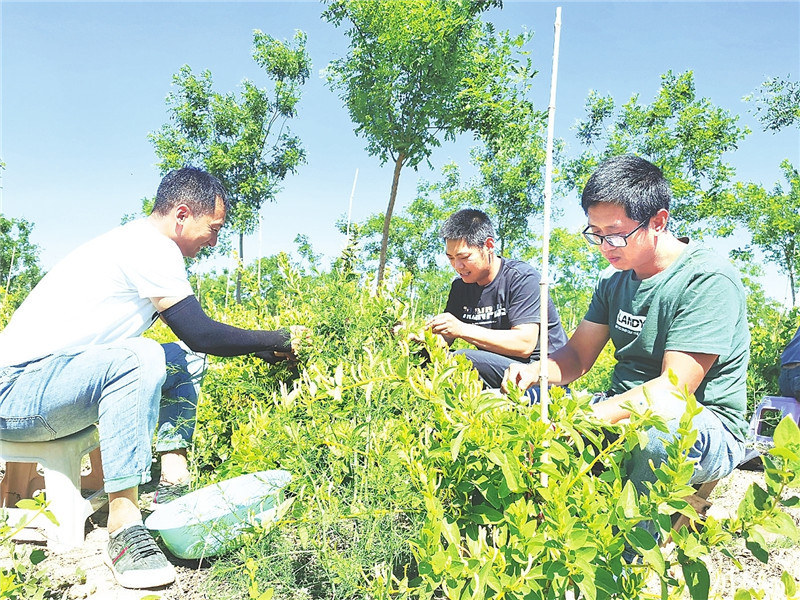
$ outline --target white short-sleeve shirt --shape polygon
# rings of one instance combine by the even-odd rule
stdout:
[[[186,272],[183,257],[177,244],[157,230],[149,220],[141,219],[123,225],[86,243],[72,252],[52,269],[32,291],[0,334],[0,367],[20,364],[71,348],[109,343],[138,336],[151,326],[158,315],[150,298],[167,297],[185,298],[193,294]]]

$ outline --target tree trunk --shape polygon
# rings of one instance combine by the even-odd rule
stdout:
[[[390,225],[392,215],[397,193],[400,173],[405,159],[405,155],[400,153],[396,159],[389,202],[385,216],[383,230],[378,270],[376,287],[380,289],[384,275]]]
[[[786,270],[789,279],[791,296],[792,307],[797,306],[796,302],[795,273],[795,266],[793,258],[795,253],[794,250],[794,242],[788,248],[784,247],[784,257]]]
[[[239,252],[238,259],[236,267],[236,285],[235,300],[237,304],[241,304],[241,289],[242,271],[241,266],[243,263],[243,242],[244,234],[240,232],[239,237]]]

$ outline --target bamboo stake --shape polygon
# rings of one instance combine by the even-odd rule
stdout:
[[[542,259],[542,269],[540,287],[540,378],[539,384],[540,394],[541,421],[549,424],[548,357],[549,335],[549,249],[552,184],[552,164],[557,75],[561,20],[561,7],[557,7],[554,28],[554,44],[550,98],[548,109],[548,119],[545,172]],[[541,475],[541,484],[546,487],[548,483],[548,476],[544,471]],[[547,454],[542,459],[548,460]]]
[[[346,244],[350,244],[350,232],[351,218],[353,199],[355,193],[357,180],[358,176],[358,168],[356,168],[349,203],[347,223],[346,234]]]
[[[16,243],[12,248],[12,252],[10,264],[9,269],[7,276],[7,280],[5,290],[6,297],[8,296],[10,288],[10,281],[12,274],[14,266],[15,257],[16,249]]]
[[[540,390],[541,412],[543,422],[549,423],[548,364],[549,330],[549,247],[552,187],[554,122],[555,116],[557,77],[561,20],[561,7],[557,7],[554,28],[554,45],[550,99],[548,110],[544,195],[543,233],[542,254],[542,269],[540,287],[540,361]]]

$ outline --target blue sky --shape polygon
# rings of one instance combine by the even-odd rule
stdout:
[[[276,202],[263,207],[263,232],[248,239],[245,260],[293,248],[296,234],[308,235],[316,251],[332,258],[341,250],[344,241],[334,225],[347,212],[356,168],[359,172],[352,212],[354,221],[386,209],[391,181],[391,167],[368,155],[338,97],[326,87],[319,70],[348,50],[343,32],[318,19],[323,6],[316,2],[17,2],[2,0],[0,7],[0,157],[7,164],[0,181],[0,205],[5,216],[25,218],[35,224],[33,239],[42,249],[42,264],[47,268],[74,247],[118,224],[122,215],[138,211],[142,198],[153,195],[160,179],[148,133],[157,130],[168,118],[165,102],[173,74],[185,63],[197,72],[209,68],[217,91],[234,91],[245,76],[259,83],[260,72],[250,56],[253,28],[289,40],[297,28],[306,32],[314,72],[303,92],[299,116],[290,124],[307,149],[308,163],[287,180]],[[697,94],[740,116],[740,124],[754,130],[737,151],[724,158],[737,169],[737,179],[771,186],[783,182],[779,164],[785,157],[800,166],[800,142],[797,129],[764,134],[742,99],[770,75],[797,79],[800,68],[800,2],[526,2],[506,0],[504,8],[485,15],[501,29],[535,31],[530,49],[538,71],[532,96],[537,107],[546,108],[549,95],[555,6],[563,6],[555,133],[566,141],[568,154],[580,151],[572,127],[581,117],[589,89],[613,96],[619,105],[638,92],[643,103],[652,101],[664,72],[694,70]],[[397,211],[413,198],[419,179],[436,180],[441,167],[452,159],[467,168],[469,139],[443,145],[432,157],[433,168],[402,171]],[[584,225],[574,197],[556,199],[565,209],[560,224],[576,232]],[[767,290],[782,301],[789,293],[781,277],[772,276]]]

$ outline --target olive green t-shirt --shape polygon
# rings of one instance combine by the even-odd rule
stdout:
[[[611,393],[622,393],[661,375],[663,357],[666,350],[719,355],[695,392],[696,400],[714,412],[737,438],[744,440],[746,432],[746,379],[750,337],[746,314],[745,294],[739,275],[729,261],[694,243],[690,243],[676,261],[665,270],[645,280],[637,280],[632,270],[624,271],[608,268],[601,275],[585,318],[593,323],[607,324],[616,350]]]

